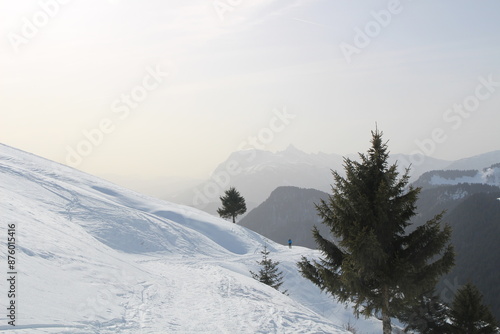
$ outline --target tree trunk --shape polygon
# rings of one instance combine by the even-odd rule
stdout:
[[[392,332],[391,320],[389,314],[389,290],[387,286],[382,287],[382,293],[383,303],[382,312],[383,330],[383,334],[391,334]]]
[[[236,224],[235,217],[235,215],[232,216],[233,222],[235,224]]]
[[[383,334],[391,334],[392,332],[391,320],[389,316],[383,311],[382,313],[383,329]]]

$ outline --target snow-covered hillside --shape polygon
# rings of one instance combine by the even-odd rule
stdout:
[[[4,292],[0,305],[4,311],[10,301],[14,299],[16,307],[16,333],[326,333],[344,333],[342,326],[349,322],[358,328],[358,333],[379,333],[382,325],[376,320],[356,320],[349,309],[345,309],[300,276],[295,265],[302,255],[313,257],[319,255],[314,251],[296,246],[292,250],[266,240],[254,232],[194,209],[162,201],[133,192],[81,172],[0,144],[0,206],[2,221],[0,243],[2,268],[7,276],[7,225],[15,223],[16,245],[16,297],[8,300]],[[280,269],[286,274],[283,288],[289,291],[287,296],[250,278],[249,270],[258,270],[257,260],[261,258],[260,251],[266,241],[271,252],[271,258],[281,262]],[[0,314],[0,333],[13,330],[5,311]]]
[[[475,184],[485,184],[500,187],[500,163],[497,163],[489,167],[477,170],[437,170],[424,173],[415,183],[415,185],[423,187],[432,187],[444,185],[457,185],[462,183]]]
[[[474,184],[474,183],[495,185],[500,186],[500,167],[492,168],[490,167],[483,170],[478,170],[474,175],[470,176],[464,176],[456,178],[448,178],[441,176],[437,175],[433,175],[430,182],[433,185],[444,185],[464,183],[469,183]]]

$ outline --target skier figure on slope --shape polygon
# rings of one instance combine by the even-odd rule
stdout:
[[[289,248],[291,249],[292,247],[292,241],[290,238],[288,241]]]

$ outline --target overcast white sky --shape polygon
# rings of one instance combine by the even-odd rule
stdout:
[[[392,153],[410,153],[420,150],[437,158],[455,159],[500,149],[500,2],[496,0],[389,1],[305,0],[193,0],[187,1],[143,0],[71,0],[8,1],[0,0],[0,142],[100,175],[106,174],[197,177],[204,178],[233,151],[254,146],[273,151],[285,149],[291,143],[303,151],[346,154],[366,151],[375,121],[384,132]]]

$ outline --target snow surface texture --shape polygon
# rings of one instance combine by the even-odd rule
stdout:
[[[197,210],[141,195],[76,170],[0,144],[0,207],[2,219],[1,261],[7,274],[7,225],[15,222],[17,237],[16,269],[18,273],[16,292],[17,315],[15,333],[347,333],[342,327],[349,322],[357,328],[359,333],[379,333],[382,325],[375,319],[354,319],[350,309],[346,309],[300,276],[295,265],[301,256],[318,257],[318,252],[306,248],[296,247],[290,249],[266,240],[261,236],[242,227]],[[288,289],[289,297],[252,279],[248,270],[257,271],[261,248],[267,243],[273,260],[281,261],[280,268],[285,274],[283,289]],[[7,296],[2,292],[0,320],[0,332],[12,332],[6,316]],[[7,290],[6,280],[2,279],[2,290]]]

